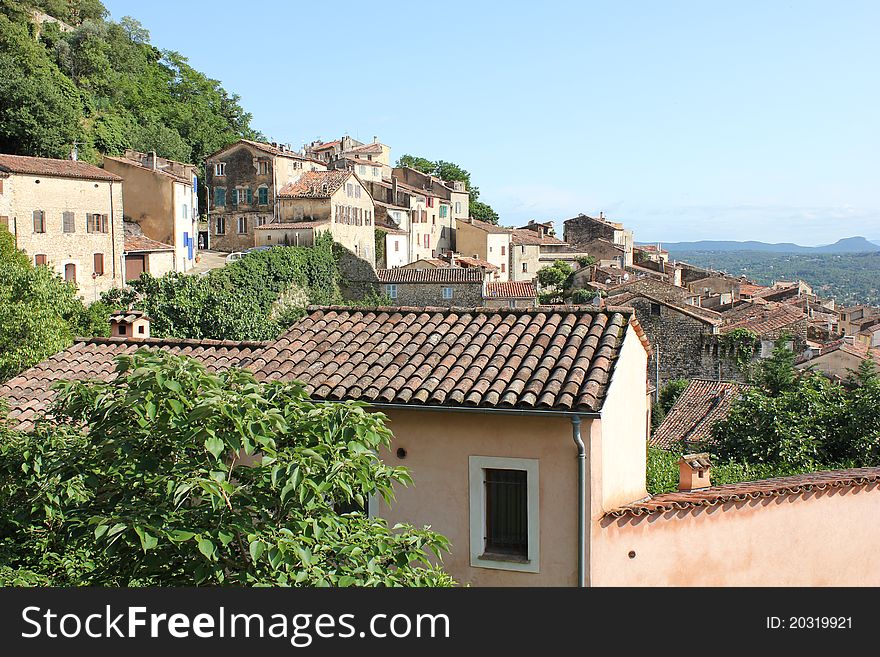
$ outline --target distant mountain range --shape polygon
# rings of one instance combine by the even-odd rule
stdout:
[[[661,243],[662,247],[670,252],[717,251],[747,251],[775,253],[831,254],[880,252],[880,240],[870,241],[861,236],[842,239],[833,244],[814,247],[806,247],[791,243],[777,243],[773,244],[756,241],[715,241],[707,240],[691,242]]]

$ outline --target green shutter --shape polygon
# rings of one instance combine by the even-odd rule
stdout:
[[[220,187],[216,187],[214,191],[215,191],[215,196],[214,200],[216,206],[226,206],[226,192],[225,188]]]
[[[253,195],[252,190],[251,188],[247,188],[246,192],[247,204],[251,205],[252,203],[253,205]]]
[[[268,204],[268,188],[259,188],[259,204],[264,205]]]

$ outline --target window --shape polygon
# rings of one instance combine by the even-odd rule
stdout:
[[[64,268],[64,280],[71,282],[76,283],[76,264],[66,264]]]
[[[64,212],[62,216],[63,219],[62,223],[63,233],[75,233],[75,216],[73,212]]]
[[[501,270],[500,268],[501,273],[505,273],[506,271],[506,265],[505,263],[501,263]]]
[[[94,266],[93,270],[96,275],[100,276],[104,274],[104,255],[101,253],[95,253],[93,256],[93,262]]]
[[[461,204],[460,202],[456,202],[455,205],[455,212],[456,214],[460,214],[461,212]]]
[[[355,186],[355,197],[357,198],[361,198],[361,187],[358,185],[359,186]]]
[[[182,210],[182,218],[184,219],[188,219],[189,217],[189,209],[187,205],[183,203]]]
[[[660,316],[661,314],[661,305],[656,303],[652,303],[651,305],[650,312],[652,316]]]
[[[516,300],[512,299],[511,298],[508,302],[508,307],[512,309],[514,309],[517,307],[516,302],[517,304]]]
[[[506,255],[506,248],[505,246],[501,246],[501,254],[502,256]]]
[[[248,226],[247,217],[239,217],[237,223],[237,230],[238,234],[246,234],[248,231]]]
[[[372,167],[372,172],[375,177],[379,177],[380,173],[380,171],[378,167]],[[0,188],[0,193],[2,193],[2,188]]]
[[[359,165],[359,174],[363,176],[366,174],[366,166],[362,165]]]
[[[215,206],[226,206],[226,188],[215,187],[214,192],[214,202]]]
[[[217,176],[225,176],[225,163],[216,163],[215,166],[214,171],[214,175]]]
[[[528,263],[524,262],[522,264],[522,271],[523,273],[527,273],[528,271]]]
[[[397,299],[397,284],[385,284],[385,293],[389,298],[393,299]]]
[[[399,240],[395,240],[394,243],[394,250],[395,252],[399,252],[400,243]]]
[[[432,197],[427,197],[427,206],[433,208],[434,206],[434,198]]]
[[[469,462],[471,566],[529,572],[540,572],[539,538],[538,460],[471,456]]]
[[[216,222],[216,227],[215,234],[220,235],[225,235],[225,217],[217,217]]]
[[[241,188],[236,190],[236,204],[249,204],[249,205],[253,203],[253,194],[251,188]]]
[[[349,184],[346,185],[346,194],[349,198],[353,196],[353,185],[349,183]]]
[[[268,187],[262,187],[258,189],[258,204],[263,205],[268,205]]]
[[[259,175],[268,175],[269,173],[269,163],[266,161],[262,161],[260,162],[259,163]]]
[[[425,236],[425,246],[426,248],[430,248],[430,236],[431,235],[427,234]]]
[[[449,300],[453,298],[453,288],[451,287],[442,287],[442,298],[445,300]]]
[[[445,218],[447,215],[447,206],[444,204],[442,204],[439,209],[439,214],[440,218]]]
[[[45,213],[40,210],[33,210],[33,233],[45,233]]]
[[[46,254],[35,254],[34,260],[35,266],[44,265],[48,265],[48,259]]]
[[[4,228],[8,229],[9,223],[9,217],[7,216],[0,216],[0,227],[4,227]]]
[[[87,232],[92,233],[108,233],[107,220],[107,215],[95,214],[86,214]]]

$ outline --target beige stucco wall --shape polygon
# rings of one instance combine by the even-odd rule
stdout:
[[[148,272],[153,276],[158,278],[170,272],[175,271],[175,256],[174,251],[157,251],[147,254],[147,262]]]
[[[850,375],[852,371],[859,368],[861,361],[859,357],[839,350],[836,350],[831,352],[810,360],[797,366],[800,370],[812,367],[830,377],[835,377],[844,379]]]
[[[121,182],[100,181],[18,174],[14,174],[4,181],[4,196],[10,193],[9,206],[10,228],[16,238],[17,248],[24,250],[33,259],[36,254],[46,254],[51,267],[63,277],[66,264],[75,264],[78,294],[89,303],[109,288],[120,286],[122,279],[121,256],[124,246],[123,211],[123,187]],[[87,233],[86,213],[108,215],[108,233]],[[33,210],[45,211],[46,233],[33,233]],[[63,233],[63,212],[74,212],[75,233]],[[93,279],[94,263],[93,257],[97,252],[104,255],[104,274]]]
[[[594,522],[592,530],[592,585],[600,586],[880,586],[880,552],[875,548],[880,540],[880,490],[876,484],[862,489],[836,489],[736,503],[694,511],[679,511],[637,518],[608,519]]]
[[[510,264],[509,279],[513,281],[532,281],[536,276],[538,271],[541,267],[540,257],[540,247],[537,245],[520,245],[510,244]],[[527,271],[523,272],[522,267],[524,262],[527,267]]]
[[[461,583],[483,586],[573,586],[577,578],[577,462],[570,421],[565,418],[516,416],[496,414],[395,410],[386,412],[395,436],[391,449],[382,451],[380,456],[387,464],[407,466],[415,482],[408,488],[398,488],[391,510],[380,501],[375,510],[390,523],[408,522],[418,526],[428,525],[451,540],[453,552],[444,559],[445,568]],[[540,548],[540,573],[527,573],[470,566],[469,487],[469,456],[513,457],[539,460]],[[399,459],[395,453],[400,446],[406,450],[407,458]],[[584,434],[588,441],[590,422],[584,422]]]
[[[386,261],[386,268],[400,267],[407,264],[408,258],[408,235],[387,233],[385,239]]]
[[[470,257],[475,255],[495,265],[500,269],[493,275],[492,281],[503,282],[509,280],[509,272],[510,258],[509,251],[512,247],[509,233],[489,233],[465,221],[456,221],[456,236],[457,250],[461,255]]]

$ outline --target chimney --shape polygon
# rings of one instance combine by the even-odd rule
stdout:
[[[373,137],[373,142],[374,144],[378,144],[378,137],[376,136]]]
[[[602,211],[600,211],[599,215],[599,219],[603,220],[605,219],[604,212]]]
[[[710,480],[710,472],[711,466],[708,453],[700,453],[698,454],[689,454],[683,455],[679,461],[679,491],[690,491],[703,488],[707,488],[711,485]]]
[[[392,175],[391,179],[392,181],[392,201],[391,201],[393,205],[397,205],[398,183],[397,177]]]
[[[112,314],[109,319],[111,333],[111,337],[117,338],[136,339],[144,339],[150,337],[150,318],[143,311],[129,309]]]

